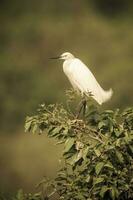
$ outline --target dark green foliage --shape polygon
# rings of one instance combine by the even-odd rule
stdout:
[[[109,104],[114,109],[118,104],[120,108],[132,105],[133,99],[132,90],[132,73],[133,28],[132,24],[133,16],[133,0],[127,0],[71,0],[67,1],[57,0],[28,0],[18,1],[0,0],[0,18],[1,22],[0,35],[0,111],[1,133],[9,132],[11,134],[23,128],[22,126],[26,113],[33,113],[36,105],[44,101],[49,103],[57,101],[63,102],[63,94],[64,88],[68,87],[69,83],[62,72],[62,63],[50,61],[48,58],[62,53],[65,51],[71,51],[75,56],[80,58],[90,69],[95,75],[97,80],[104,89],[112,88],[115,94]]]
[[[101,112],[95,107],[88,104],[88,111],[86,114],[85,119],[76,119],[73,114],[69,112],[61,105],[56,104],[47,106],[44,104],[39,106],[37,114],[31,117],[27,117],[25,126],[25,130],[34,133],[42,134],[43,133],[58,140],[58,143],[64,143],[64,150],[62,160],[62,167],[51,186],[58,195],[58,199],[73,200],[88,200],[109,199],[113,200],[117,199],[121,200],[123,199],[133,199],[133,108],[126,109],[122,114],[118,111],[106,110]]]

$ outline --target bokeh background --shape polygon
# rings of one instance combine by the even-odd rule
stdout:
[[[49,140],[44,136],[37,136],[24,133],[24,123],[26,115],[30,115],[34,113],[37,108],[38,104],[45,102],[46,103],[65,102],[65,91],[70,85],[62,70],[62,62],[50,60],[49,57],[56,56],[66,51],[70,52],[84,61],[89,67],[95,75],[97,79],[104,89],[112,88],[114,92],[113,98],[102,107],[112,109],[118,108],[122,109],[133,105],[133,86],[132,82],[133,76],[133,4],[132,0],[71,0],[64,1],[60,0],[25,0],[21,1],[13,0],[0,0],[0,85],[0,178],[0,189],[1,193],[7,194],[16,192],[20,187],[27,191],[35,191],[34,186],[46,175],[52,177],[55,175],[59,167],[60,147],[56,146],[53,141]]]

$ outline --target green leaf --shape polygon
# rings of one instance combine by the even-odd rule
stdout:
[[[101,171],[104,165],[104,163],[102,162],[100,162],[96,165],[95,170],[96,174],[98,175]]]
[[[32,128],[32,132],[33,134],[37,132],[38,132],[38,126],[39,125],[35,124],[34,125]]]
[[[76,162],[78,162],[81,158],[81,156],[78,152],[74,154],[69,160],[70,165],[73,165],[74,166]]]
[[[99,121],[98,128],[100,129],[106,125],[102,120],[100,123]]]
[[[130,141],[131,140],[127,132],[125,132],[125,137],[124,138],[126,143],[128,144]]]
[[[68,128],[65,128],[63,131],[63,135],[67,135],[68,133]]]
[[[98,158],[101,154],[101,153],[99,149],[94,149],[94,151]]]
[[[29,131],[31,127],[32,121],[32,117],[28,117],[26,118],[25,127],[25,132]]]
[[[24,200],[24,194],[22,189],[19,189],[16,196],[17,198],[17,200]]]
[[[88,175],[87,176],[85,180],[87,182],[89,182],[91,177],[92,176]]]
[[[102,186],[100,193],[100,196],[103,198],[105,194],[109,189],[107,186]]]
[[[133,146],[129,145],[129,150],[130,148],[131,153],[133,153]]]
[[[120,151],[116,150],[116,156],[119,162],[122,163],[124,162],[124,159],[122,153]]]
[[[107,167],[111,169],[115,169],[114,168],[111,162],[108,161],[104,166],[105,167]]]
[[[105,113],[112,114],[115,112],[112,110],[106,110]]]
[[[59,134],[62,128],[62,126],[61,128],[60,126],[55,128],[51,131],[50,136],[53,137]]]
[[[88,154],[89,147],[84,148],[82,151],[82,155],[84,156],[82,156],[84,160],[87,158],[87,154]]]
[[[116,140],[116,146],[119,147],[121,146],[121,139],[120,138]]]
[[[114,131],[116,136],[119,137],[121,134],[121,130],[115,128]]]
[[[116,187],[111,187],[111,190],[110,191],[112,199],[114,200],[118,197],[119,193]]]
[[[104,178],[100,177],[98,178],[94,178],[93,181],[94,186],[95,185],[104,181]]]
[[[75,141],[74,138],[68,138],[65,143],[65,146],[64,153],[68,152],[72,147],[73,146]]]

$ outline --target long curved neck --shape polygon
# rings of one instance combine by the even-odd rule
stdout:
[[[63,65],[67,65],[66,64],[68,65],[76,58],[74,57],[72,58],[71,58],[64,60]]]

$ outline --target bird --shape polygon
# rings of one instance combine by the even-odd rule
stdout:
[[[109,100],[112,97],[113,91],[111,87],[108,91],[107,89],[107,91],[103,89],[97,81],[93,74],[90,70],[81,60],[77,58],[72,54],[68,52],[64,52],[66,53],[63,53],[59,56],[51,58],[54,59],[59,59],[64,60],[63,65],[63,70],[65,74],[68,78],[70,82],[74,89],[75,90],[81,93],[81,97],[82,96],[86,95],[88,97],[92,96],[93,99],[100,105],[101,105]]]

